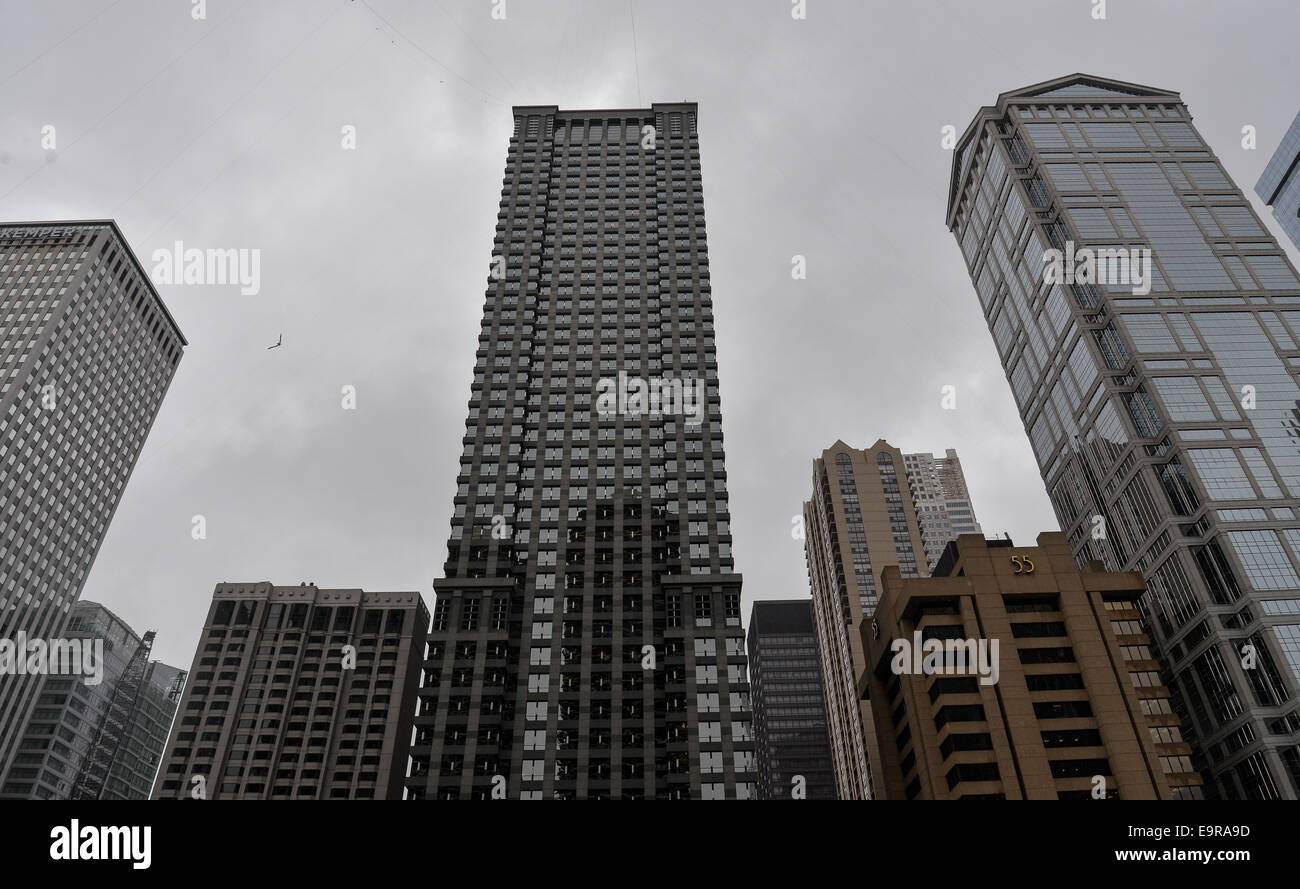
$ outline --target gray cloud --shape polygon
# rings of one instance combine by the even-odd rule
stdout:
[[[975,296],[943,217],[951,155],[939,147],[942,126],[963,127],[1002,91],[1080,70],[1179,90],[1237,182],[1249,191],[1296,108],[1295,9],[1284,2],[1110,2],[1107,22],[1091,20],[1091,0],[896,3],[808,0],[808,20],[792,21],[786,0],[635,2],[636,47],[625,2],[508,0],[505,22],[490,19],[491,0],[208,2],[208,21],[192,21],[186,0],[79,0],[43,5],[4,0],[0,56],[0,215],[7,219],[116,217],[141,259],[178,239],[195,246],[261,248],[262,292],[171,285],[160,290],[191,343],[84,591],[140,628],[158,628],[157,656],[188,666],[213,584],[226,579],[431,591],[444,549],[513,102],[594,108],[698,100],[735,551],[748,599],[807,595],[806,567],[789,522],[811,490],[811,459],[838,438],[863,447],[882,437],[907,450],[959,449],[984,530],[1027,541],[1056,525]],[[58,160],[48,163],[38,141],[41,125],[58,127]],[[1240,150],[1240,127],[1258,126],[1260,150]],[[958,410],[940,409],[941,386],[957,386]],[[790,279],[792,255],[807,256],[808,280]],[[207,517],[208,540],[190,540],[192,515]],[[340,409],[341,386],[357,387],[358,410]],[[343,125],[357,127],[357,151],[340,150]]]

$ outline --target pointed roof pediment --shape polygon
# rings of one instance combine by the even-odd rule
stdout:
[[[951,229],[957,201],[977,134],[985,123],[999,118],[1006,114],[1009,105],[1030,100],[1061,103],[1097,101],[1128,102],[1146,100],[1161,102],[1182,102],[1181,96],[1177,92],[1084,73],[1075,73],[1001,93],[995,105],[982,107],[956,143],[950,175],[947,219]]]
[[[1075,99],[1082,98],[1154,98],[1158,99],[1179,98],[1177,93],[1166,90],[1098,76],[1076,73],[1025,87],[1002,94],[998,99],[1049,98]]]

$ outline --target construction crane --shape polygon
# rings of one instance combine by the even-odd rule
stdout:
[[[97,729],[92,743],[79,768],[71,793],[72,800],[98,799],[102,796],[108,776],[123,740],[130,734],[155,634],[152,629],[145,633],[112,692],[107,710]]]

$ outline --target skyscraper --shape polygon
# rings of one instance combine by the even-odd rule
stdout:
[[[439,580],[413,757],[411,796],[425,798],[743,798],[753,795],[753,744],[740,595],[732,554],[695,103],[626,110],[561,112],[556,106],[517,106],[509,147],[444,574]]]
[[[880,573],[886,565],[897,565],[905,577],[923,576],[927,573],[922,532],[906,482],[904,454],[881,439],[866,450],[855,450],[839,440],[814,461],[812,498],[803,505],[805,543],[838,799],[872,798],[872,774],[879,769],[879,755],[870,703],[857,693],[857,681],[867,663],[861,645],[860,625],[874,615]]]
[[[1138,570],[1148,580],[1142,614],[1169,670],[1184,730],[1194,735],[1207,796],[1270,798],[1300,797],[1300,465],[1300,389],[1294,375],[1300,360],[1300,279],[1195,127],[1178,93],[1092,76],[1072,75],[1003,94],[978,114],[956,146],[947,217],[966,262],[1060,523],[1079,564],[1099,559],[1108,570]]]
[[[0,791],[0,798],[57,799],[95,798],[147,800],[174,714],[185,672],[147,658],[151,646],[117,615],[98,603],[82,600],[73,604],[63,635],[68,640],[91,640],[103,646],[102,672],[90,677],[70,675],[46,675],[10,770]],[[138,673],[131,674],[133,662]]]
[[[858,451],[839,441],[814,461],[813,498],[804,504],[805,553],[807,558],[838,797],[845,800],[871,798],[871,773],[880,766],[870,702],[858,694],[857,680],[865,667],[859,627],[874,615],[880,573],[886,565],[896,565],[905,577],[926,576],[946,545],[960,533],[979,533],[958,457],[951,448],[942,459],[929,454],[905,454],[881,439],[868,449]],[[828,467],[833,465],[837,474],[832,485]]]
[[[758,800],[789,799],[836,799],[833,763],[831,759],[821,669],[810,599],[755,601],[751,611],[747,641],[753,701]]]
[[[949,542],[963,533],[983,533],[975,515],[959,458],[954,449],[948,449],[943,457],[920,453],[904,455],[909,489],[923,538],[928,566],[932,570]]]
[[[82,587],[187,342],[113,221],[0,224],[0,638],[16,642],[57,638]],[[0,775],[7,773],[42,677],[6,669],[0,673]]]
[[[414,710],[429,614],[418,592],[368,592],[358,589],[321,589],[312,584],[285,587],[264,583],[218,583],[152,793],[153,799],[402,799],[410,741],[410,715]]]
[[[861,628],[869,666],[858,682],[872,699],[884,766],[875,784],[880,797],[890,799],[1199,799],[1201,779],[1192,769],[1190,755],[1135,605],[1145,589],[1140,574],[1102,571],[1096,562],[1077,569],[1063,533],[1041,533],[1035,547],[1015,547],[1009,539],[986,540],[979,534],[962,535],[948,545],[932,577],[903,579],[895,566],[884,570],[876,619]]]
[[[1300,247],[1300,113],[1282,138],[1276,151],[1269,161],[1255,188],[1257,195],[1273,209],[1274,217],[1295,246]]]

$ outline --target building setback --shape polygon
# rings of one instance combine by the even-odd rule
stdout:
[[[413,711],[430,615],[417,592],[367,592],[357,589],[318,589],[313,583],[285,587],[262,583],[217,585],[153,793],[153,799],[401,799],[408,765],[410,715]]]
[[[64,639],[99,641],[103,650],[103,661],[88,683],[85,675],[46,675],[0,796],[9,799],[69,799],[86,798],[147,800],[174,713],[184,671],[147,659],[149,646],[132,628],[102,605],[84,600],[73,604],[63,635]],[[124,678],[133,659],[138,663],[137,679],[127,687]],[[116,697],[121,701],[114,725],[108,716]]]
[[[1274,217],[1293,243],[1300,248],[1300,115],[1299,113],[1285,134],[1255,187],[1256,194],[1273,210]]]
[[[753,703],[758,799],[836,799],[833,764],[831,759],[822,678],[811,601],[807,599],[755,601],[751,611],[747,640]]]
[[[1015,547],[1006,539],[987,541],[979,534],[962,535],[947,548],[932,578],[904,579],[894,567],[884,570],[882,595],[874,620],[861,628],[869,666],[858,680],[861,691],[873,700],[884,766],[877,793],[887,799],[1141,799],[1200,798],[1201,779],[1194,771],[1148,638],[1142,632],[1136,602],[1145,589],[1137,572],[1106,572],[1095,562],[1078,571],[1063,533],[1040,533],[1036,547]],[[926,667],[917,648],[948,646]]]
[[[0,224],[0,639],[57,640],[76,601],[187,343],[114,222],[107,221]],[[0,789],[9,768],[43,677],[0,671]]]
[[[695,103],[626,110],[561,112],[556,106],[515,107],[443,578],[439,579],[409,786],[411,797],[432,799],[743,798],[753,796],[753,740],[740,602],[741,579],[733,564]]]
[[[1147,627],[1172,674],[1169,682],[1211,798],[1300,798],[1300,449],[1296,445],[1300,319],[1300,278],[1192,123],[1188,109],[1174,91],[1075,74],[1003,94],[979,113],[955,148],[947,221],[961,248],[1060,524],[1080,565],[1098,559],[1108,570],[1139,570],[1149,587],[1140,602]],[[1086,247],[1104,262],[1088,275]]]
[[[928,567],[931,571],[949,542],[961,534],[983,532],[976,519],[959,458],[954,449],[947,449],[945,456],[937,457],[931,454],[905,454],[904,459],[909,487],[918,521],[921,527]]]

